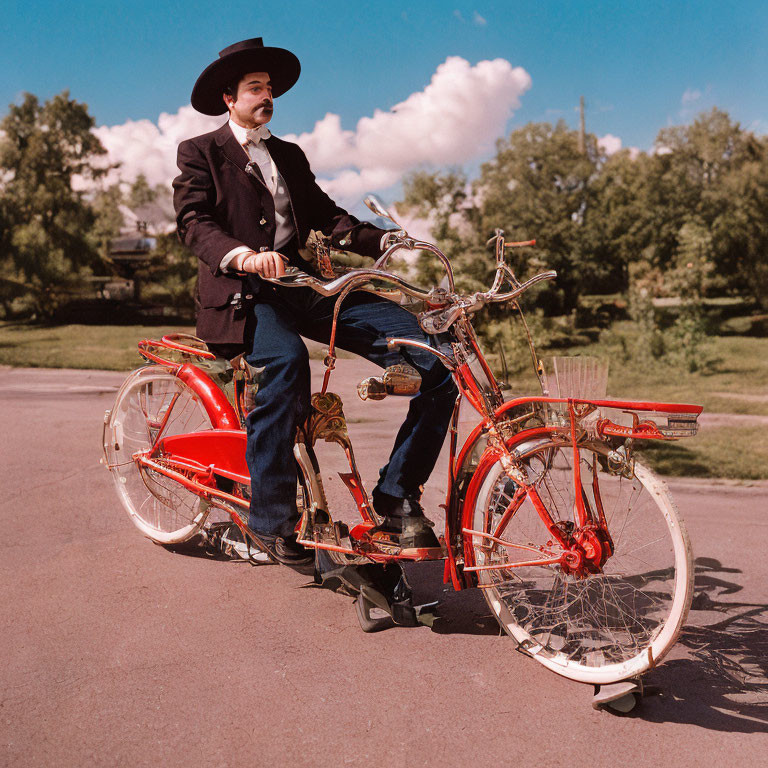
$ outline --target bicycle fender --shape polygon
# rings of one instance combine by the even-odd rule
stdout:
[[[159,440],[154,453],[168,457],[175,462],[212,469],[214,473],[243,484],[250,484],[250,474],[245,460],[246,448],[246,433],[241,430],[223,430],[215,429],[164,437]]]
[[[460,530],[471,526],[471,517],[479,492],[487,474],[493,465],[499,460],[500,452],[490,446],[484,452],[470,480],[462,505],[460,513]],[[521,455],[549,440],[553,430],[547,427],[539,427],[522,431],[510,438],[507,442],[507,448],[514,454]],[[472,546],[471,537],[463,536],[464,550],[464,561],[466,565],[474,565],[474,550]],[[464,573],[464,578],[468,578],[469,574]]]
[[[240,430],[240,421],[234,409],[222,391],[206,373],[197,367],[187,363],[180,367],[175,375],[181,380],[198,396],[215,429]]]

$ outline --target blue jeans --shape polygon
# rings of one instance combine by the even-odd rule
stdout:
[[[252,497],[248,525],[258,533],[286,536],[292,533],[299,518],[296,503],[297,468],[293,454],[294,433],[310,411],[310,374],[308,352],[299,335],[325,343],[329,341],[336,298],[325,298],[307,288],[276,288],[262,293],[255,308],[256,322],[252,352],[246,358],[250,364],[262,368],[254,409],[246,416],[247,442],[246,458],[251,477]],[[387,337],[401,337],[428,342],[415,317],[406,310],[391,302],[369,294],[357,293],[345,298],[339,317],[336,340],[338,347],[359,355],[383,367],[407,361],[422,375],[421,392],[412,398],[406,418],[399,430],[388,463],[381,469],[373,500],[378,493],[417,500],[437,460],[449,423],[457,392],[449,373],[434,355],[417,349],[388,350]]]

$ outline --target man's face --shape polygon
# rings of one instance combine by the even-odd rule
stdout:
[[[253,72],[245,75],[239,82],[237,88],[237,95],[235,99],[225,94],[223,99],[229,110],[231,119],[240,126],[247,128],[253,128],[268,123],[273,113],[273,104],[271,82],[267,72]]]

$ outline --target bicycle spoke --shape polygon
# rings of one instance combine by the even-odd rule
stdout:
[[[109,465],[115,476],[123,502],[134,517],[134,521],[148,536],[171,541],[191,535],[201,518],[201,501],[198,495],[184,487],[175,480],[150,469],[139,467],[136,462],[127,460],[136,455],[150,453],[161,437],[190,433],[212,427],[208,415],[192,391],[172,374],[161,369],[141,369],[116,403],[112,422],[111,447],[114,457],[121,459]]]
[[[636,658],[648,665],[647,650],[664,627],[676,598],[676,556],[666,519],[659,505],[638,476],[629,479],[610,473],[592,450],[580,448],[581,486],[574,486],[573,449],[561,445],[533,450],[524,462],[528,477],[547,513],[569,542],[579,531],[576,494],[580,493],[589,519],[598,524],[603,520],[614,547],[598,572],[570,570],[567,564],[531,564],[526,551],[533,549],[547,556],[553,553],[553,537],[535,508],[529,493],[511,515],[512,496],[505,491],[509,480],[499,464],[480,519],[487,532],[507,545],[484,546],[479,535],[473,539],[478,564],[503,566],[518,560],[521,567],[480,571],[478,575],[487,597],[492,591],[503,607],[504,622],[522,629],[529,638],[565,663],[581,669],[602,668]]]

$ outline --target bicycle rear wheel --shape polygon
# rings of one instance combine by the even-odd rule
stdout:
[[[113,408],[106,418],[104,434],[105,454],[121,501],[136,527],[149,538],[160,544],[177,544],[188,540],[202,528],[208,515],[208,505],[198,496],[170,478],[140,465],[132,458],[136,453],[149,450],[159,435],[166,436],[188,433],[212,428],[211,421],[196,394],[170,372],[158,366],[148,366],[134,371],[122,385]]]
[[[534,565],[476,572],[489,606],[505,631],[516,639],[522,649],[554,672],[581,682],[602,684],[636,677],[659,662],[674,644],[686,619],[692,595],[693,571],[689,539],[677,510],[664,484],[647,468],[636,462],[631,478],[609,472],[605,458],[609,447],[599,443],[580,447],[581,482],[585,501],[592,510],[602,505],[615,550],[598,572],[579,576],[567,573],[560,565]],[[516,486],[498,461],[489,467],[472,508],[465,512],[464,525],[510,543],[506,546],[479,536],[471,535],[471,549],[476,565],[505,565],[543,560],[562,551],[526,494],[513,513],[508,512]],[[544,437],[511,446],[555,524],[567,534],[576,527],[573,447],[560,438]]]

